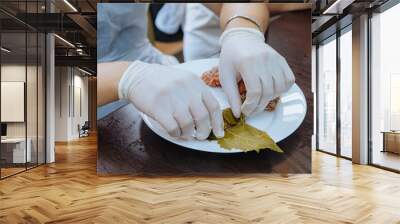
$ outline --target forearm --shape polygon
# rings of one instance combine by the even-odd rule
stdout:
[[[264,3],[224,3],[221,8],[220,17],[220,27],[225,30],[231,28],[240,27],[244,27],[260,29],[260,31],[264,33],[267,29],[269,18],[269,11],[267,5]],[[231,17],[237,15],[243,16],[251,18],[252,21],[239,17],[229,21]]]
[[[281,13],[293,11],[303,10],[307,9],[311,9],[311,4],[309,3],[266,3],[270,12],[271,15],[279,14]]]
[[[228,28],[224,27],[228,19],[234,15],[243,15],[251,17],[257,20],[257,21],[261,26],[262,31],[265,31],[267,28],[269,20],[269,16],[286,12],[308,9],[311,9],[311,4],[307,3],[203,3],[206,7],[212,11],[217,15],[219,15],[220,19],[221,29]],[[228,27],[257,27],[256,25],[247,20],[237,18],[236,21],[231,21]]]
[[[256,20],[255,22],[260,25],[261,32],[265,32],[267,28],[269,19],[269,11],[266,3],[203,3],[206,7],[212,11],[217,15],[219,15],[221,29],[224,30],[228,28],[241,27],[247,27],[259,29],[256,24],[248,20],[241,18],[237,18],[229,22],[229,24],[226,24],[231,17],[237,15],[246,16]]]
[[[119,99],[118,94],[118,89],[119,81],[127,68],[133,62],[123,61],[119,61],[117,62],[113,62],[101,63],[97,65],[98,76],[97,77],[97,105],[99,106],[115,101]]]

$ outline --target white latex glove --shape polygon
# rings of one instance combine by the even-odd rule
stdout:
[[[272,48],[265,43],[264,35],[260,31],[250,28],[232,28],[225,31],[220,37],[221,50],[219,66],[221,86],[228,97],[230,105],[235,116],[239,117],[241,112],[247,116],[264,110],[269,101],[287,91],[295,83],[295,76],[284,58]],[[238,89],[237,81],[243,78],[247,91],[246,98],[242,105]]]
[[[137,51],[136,55],[135,60],[143,61],[143,62],[159,64],[166,65],[172,65],[179,64],[179,62],[175,57],[170,55],[164,54],[156,48],[146,39],[140,48],[134,50],[135,52]]]
[[[159,60],[161,65],[174,65],[179,64],[179,62],[177,58],[171,55],[163,54],[162,55]]]
[[[138,109],[158,122],[171,136],[189,139],[193,136],[200,140],[206,139],[209,135],[212,127],[215,136],[220,137],[224,137],[222,112],[216,99],[204,83],[196,75],[183,70],[178,69],[162,65],[145,63],[138,61],[134,61],[124,73],[119,83],[119,97],[130,101]]]
[[[155,24],[158,29],[163,32],[169,34],[173,34],[177,32],[183,23],[184,19],[185,21],[185,16],[186,4],[178,3],[165,3],[162,7],[160,11],[158,13],[155,20]]]

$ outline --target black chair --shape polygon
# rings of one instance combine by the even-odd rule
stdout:
[[[84,125],[82,126],[81,127],[78,123],[78,126],[79,138],[84,137],[90,136],[89,135],[90,126],[89,121],[85,121]]]

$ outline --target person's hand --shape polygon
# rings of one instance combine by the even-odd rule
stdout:
[[[216,99],[204,83],[196,75],[183,70],[161,65],[144,63],[139,61],[134,61],[127,69],[121,79],[119,85],[119,97],[130,101],[138,109],[158,122],[171,136],[189,139],[193,136],[200,140],[206,139],[209,135],[212,127],[215,136],[220,137],[224,136],[222,112]]]
[[[293,73],[286,61],[285,58],[264,42],[264,35],[256,29],[248,28],[232,28],[225,31],[220,38],[221,50],[219,66],[221,86],[228,97],[230,105],[235,116],[239,117],[242,112],[247,116],[264,110],[269,101],[287,91],[295,83],[295,78]],[[239,79],[243,79],[247,90],[246,98],[242,105],[237,83]]]

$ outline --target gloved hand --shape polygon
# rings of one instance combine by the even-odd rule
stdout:
[[[285,92],[295,83],[295,76],[284,58],[272,48],[264,42],[265,40],[264,36],[260,31],[250,28],[232,28],[225,31],[220,37],[221,50],[219,66],[221,86],[228,97],[230,105],[235,116],[239,117],[241,112],[248,116],[249,115],[262,111],[268,103],[271,100]],[[247,90],[246,98],[242,105],[237,83],[239,79],[243,79]]]
[[[124,73],[119,83],[119,98],[128,100],[135,105],[138,109],[158,122],[171,136],[189,139],[193,136],[200,140],[206,139],[209,135],[212,127],[215,136],[220,137],[224,137],[222,112],[216,99],[208,88],[197,76],[186,71],[166,66],[155,64],[149,64],[138,61],[134,61]]]
[[[185,18],[186,6],[186,4],[178,3],[165,3],[162,7],[158,12],[154,23],[159,30],[163,32],[171,35],[177,33],[179,29],[184,22]]]
[[[165,65],[169,66],[170,65],[174,65],[179,64],[179,63],[178,59],[174,56],[165,54],[161,54],[159,58],[161,59],[158,60],[161,65]]]
[[[171,65],[179,64],[179,61],[174,56],[165,54],[160,51],[151,44],[148,39],[146,39],[141,46],[140,49],[136,49],[135,51],[139,51],[135,60],[138,60],[143,62],[159,64],[168,66]]]

